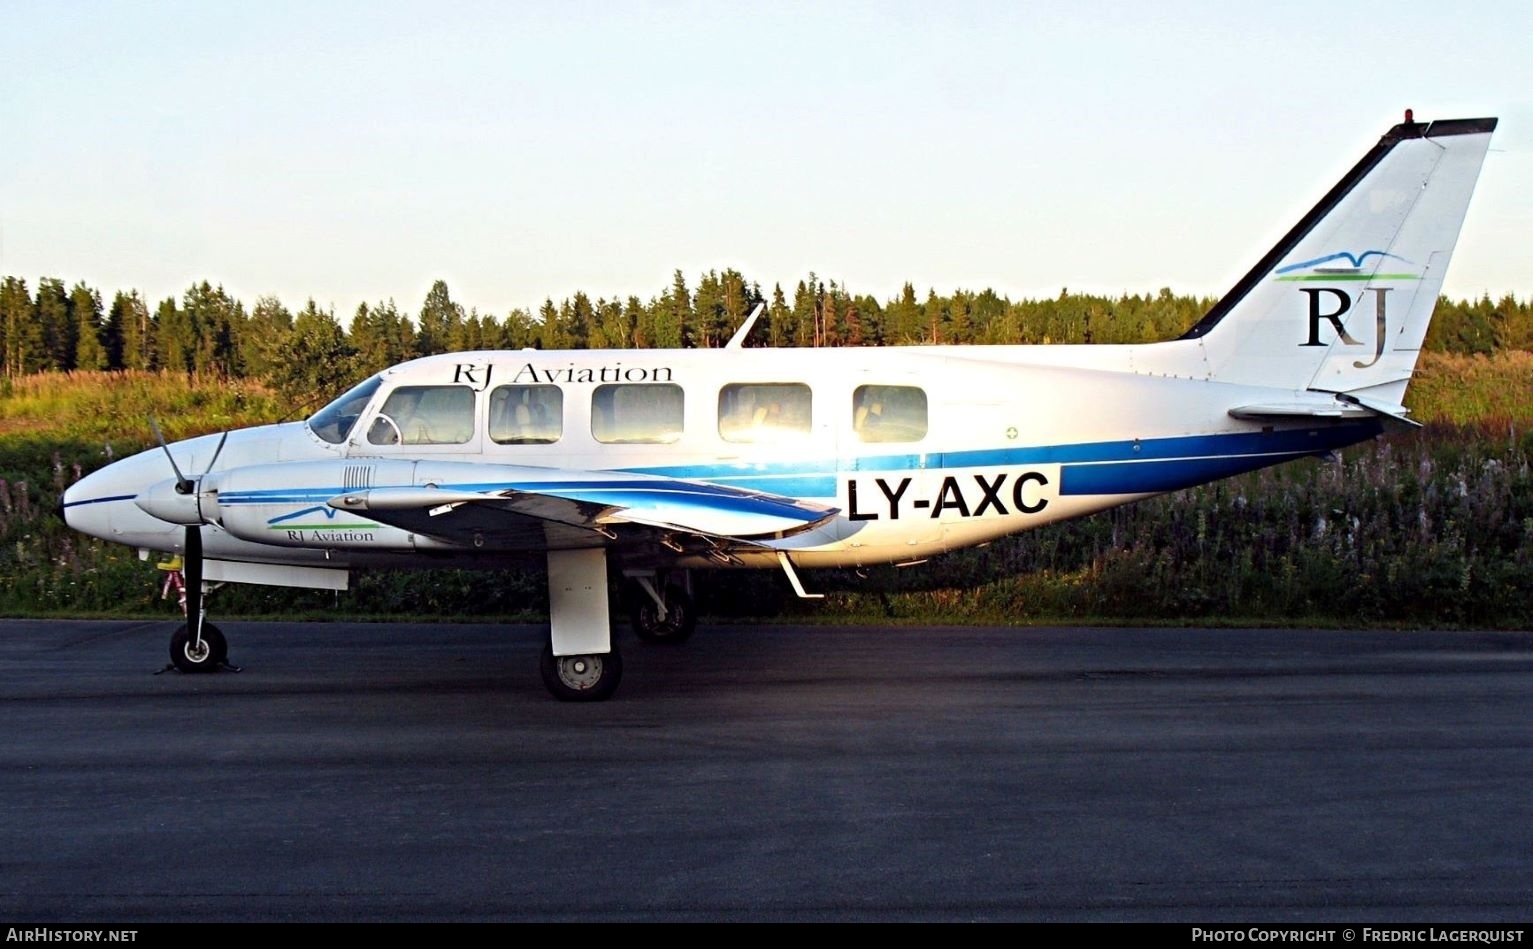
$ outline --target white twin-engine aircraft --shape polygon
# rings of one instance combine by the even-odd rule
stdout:
[[[189,620],[171,638],[172,661],[184,672],[214,669],[227,658],[226,638],[203,617],[203,586],[223,581],[344,590],[351,569],[525,564],[529,551],[546,554],[552,630],[540,664],[546,687],[560,700],[601,700],[614,693],[622,673],[609,622],[608,573],[614,567],[638,584],[633,625],[641,641],[678,642],[690,636],[695,621],[686,568],[723,566],[780,568],[799,596],[807,596],[795,568],[904,563],[1139,499],[1360,442],[1407,418],[1402,403],[1496,119],[1413,122],[1409,112],[1214,308],[1180,339],[1152,344],[791,349],[741,348],[749,320],[723,350],[461,352],[413,360],[366,380],[307,420],[183,440],[112,464],[68,488],[62,508],[71,527],[101,539],[184,556]]]

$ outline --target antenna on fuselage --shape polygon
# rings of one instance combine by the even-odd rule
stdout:
[[[756,321],[764,310],[765,306],[764,302],[758,304],[745,319],[723,348],[727,349],[742,348],[744,340],[752,329]]]

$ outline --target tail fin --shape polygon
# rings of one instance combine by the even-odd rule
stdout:
[[[1384,404],[1400,402],[1420,350],[1497,119],[1485,118],[1397,124],[1183,339],[1200,341],[1210,378],[1245,384],[1347,393]]]

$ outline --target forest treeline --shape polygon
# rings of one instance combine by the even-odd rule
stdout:
[[[11,378],[47,370],[169,370],[204,376],[257,379],[285,394],[331,392],[363,375],[418,356],[470,349],[695,348],[721,346],[758,303],[766,304],[764,318],[751,337],[755,345],[810,347],[867,345],[1145,342],[1179,336],[1213,305],[1214,299],[1173,294],[1170,290],[1113,297],[1062,291],[1056,298],[1012,300],[991,290],[919,294],[909,282],[895,299],[881,301],[810,274],[788,292],[778,283],[768,293],[736,270],[707,271],[692,285],[676,270],[672,284],[649,298],[605,299],[578,292],[558,303],[546,299],[536,313],[518,308],[501,317],[455,302],[445,281],[435,282],[417,311],[402,310],[393,300],[361,305],[344,320],[311,299],[295,312],[274,296],[262,296],[249,306],[206,280],[152,306],[137,290],[117,290],[108,305],[97,288],[44,277],[32,289],[22,277],[0,279],[0,373]],[[1430,350],[1460,354],[1533,349],[1533,301],[1485,296],[1473,301],[1441,300],[1426,343]]]

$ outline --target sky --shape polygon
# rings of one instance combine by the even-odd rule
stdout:
[[[247,302],[271,294],[295,308],[311,297],[345,321],[360,303],[391,299],[413,312],[435,279],[445,279],[459,303],[498,315],[584,290],[593,297],[654,297],[682,273],[728,268],[788,291],[811,271],[861,294],[992,289],[1015,298],[1074,291],[1221,295],[1399,118],[1501,118],[1444,290],[1451,297],[1533,295],[1533,113],[1533,5],[1516,2],[1063,3],[635,2],[108,3],[0,1],[0,274],[84,281],[107,294],[135,287],[153,302],[207,279]]]

